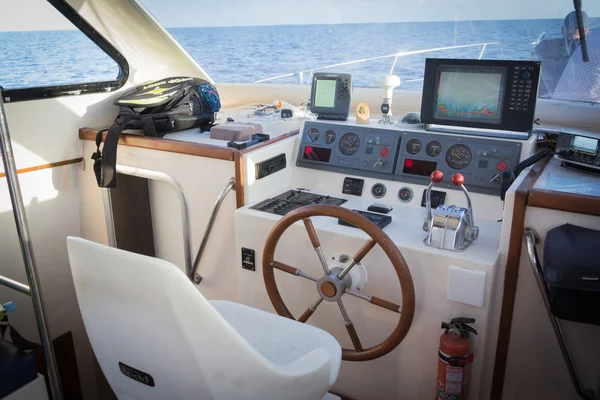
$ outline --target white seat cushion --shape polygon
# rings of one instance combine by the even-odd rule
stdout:
[[[324,350],[330,354],[331,360],[330,385],[334,384],[339,371],[341,360],[341,347],[334,337],[325,331],[310,325],[302,323],[240,304],[227,301],[216,300],[209,302],[245,340],[267,359],[277,364],[288,364],[297,360],[313,350],[319,348]]]

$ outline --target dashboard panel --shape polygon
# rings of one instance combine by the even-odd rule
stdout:
[[[365,125],[324,123],[319,121],[306,121],[304,127],[296,165],[312,168],[347,173],[351,170],[366,176],[388,179],[392,178],[397,157],[398,146],[401,138],[397,131],[379,129]]]
[[[470,190],[481,193],[499,194],[500,184],[499,176],[502,172],[512,170],[519,162],[522,145],[518,142],[485,138],[461,137],[454,135],[412,131],[404,131],[399,133],[405,146],[400,146],[398,154],[397,165],[394,176],[394,180],[424,184],[429,181],[429,174],[436,170],[442,171],[447,178],[436,187],[451,188],[449,177],[453,174],[459,172],[465,177],[465,186]]]
[[[419,126],[361,125],[353,123],[336,123],[317,121],[306,121],[303,129],[296,164],[301,167],[310,168],[381,179],[421,184],[428,184],[431,171],[440,170],[448,177],[437,187],[451,188],[449,177],[458,171],[464,175],[466,187],[473,192],[500,195],[500,173],[514,169],[520,159],[522,143],[518,141],[484,137],[465,136],[427,131]]]

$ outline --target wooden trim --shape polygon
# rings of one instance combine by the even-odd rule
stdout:
[[[491,392],[491,400],[501,400],[505,376],[513,314],[515,302],[522,246],[526,206],[530,192],[539,177],[550,160],[549,156],[534,166],[516,190],[509,243],[508,255],[506,265],[501,312]]]
[[[234,154],[237,150],[236,149],[216,146],[205,144],[180,141],[168,139],[134,135],[122,135],[119,139],[119,144],[127,146],[178,153],[230,161],[234,161]],[[95,141],[98,130],[87,128],[83,128],[79,130],[79,138],[83,140],[88,140]],[[106,132],[103,136],[103,142],[106,136]]]
[[[244,173],[242,153],[241,154],[239,151],[234,154],[234,161],[235,181],[236,203],[236,208],[240,208],[244,206],[245,202],[244,197]]]
[[[134,135],[122,135],[119,139],[119,144],[122,145],[176,153],[230,161],[234,161],[235,165],[235,178],[236,204],[237,208],[243,207],[245,203],[244,198],[244,177],[243,160],[242,155],[259,149],[298,134],[300,130],[295,130],[272,139],[241,150],[205,144],[142,136]],[[81,128],[79,131],[79,139],[84,140],[95,141],[98,130],[89,128]],[[103,136],[103,141],[105,140],[106,132]]]
[[[83,161],[83,158],[76,158],[73,159],[57,162],[30,167],[17,170],[17,174],[22,174],[47,169],[73,164],[79,163]],[[4,172],[0,172],[0,178],[4,178],[7,174]]]
[[[530,206],[589,215],[600,216],[600,198],[595,196],[582,195],[572,193],[539,189],[535,189],[531,191],[528,200],[528,205]]]

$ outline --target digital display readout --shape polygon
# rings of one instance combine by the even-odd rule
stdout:
[[[310,146],[306,146],[303,153],[303,159],[306,160],[321,162],[328,163],[330,160],[332,150],[327,148],[322,148]]]
[[[413,175],[424,176],[428,176],[437,169],[437,163],[435,162],[426,161],[410,159],[405,159],[403,169],[403,173]]]
[[[597,154],[598,146],[598,140],[581,136],[575,136],[571,146],[572,150],[578,151],[591,154]]]
[[[441,67],[436,96],[436,101],[434,113],[434,117],[441,120],[445,119],[459,121],[478,120],[489,123],[500,123],[503,104],[505,73],[504,69],[491,68],[445,67]]]
[[[315,107],[326,107],[330,108],[335,106],[335,100],[337,80],[333,79],[320,79],[316,81],[316,87],[314,103]]]

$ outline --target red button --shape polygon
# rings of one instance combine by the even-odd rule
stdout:
[[[384,149],[381,149],[380,153],[381,157],[387,157],[389,154],[389,150],[386,148],[382,148]]]
[[[507,170],[508,167],[506,162],[499,162],[497,165],[497,169],[502,172]]]

